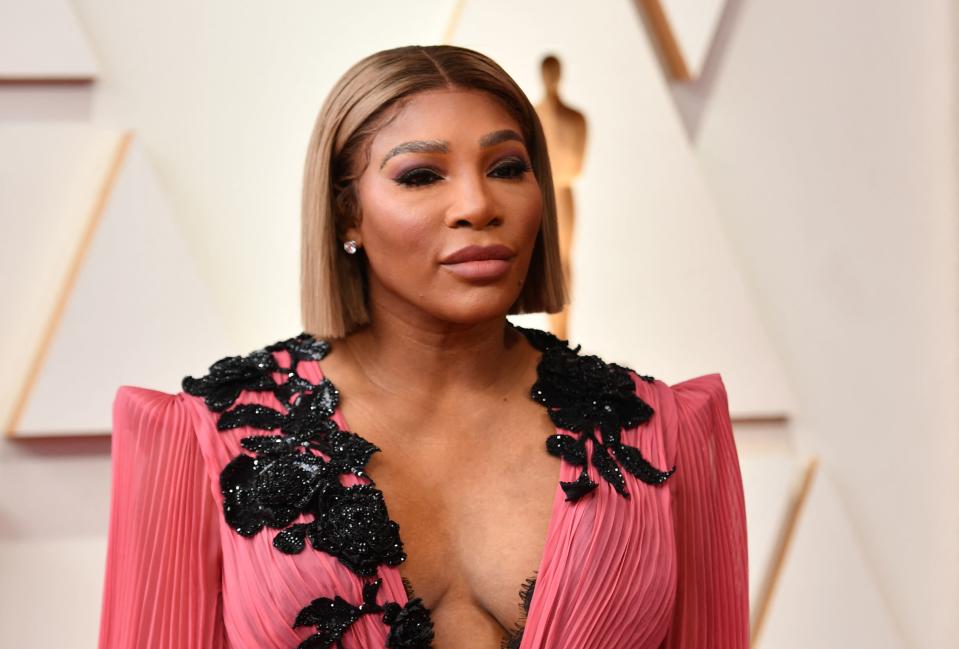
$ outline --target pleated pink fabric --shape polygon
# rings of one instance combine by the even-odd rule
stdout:
[[[719,374],[709,374],[671,386],[634,377],[637,394],[656,411],[650,422],[623,432],[623,441],[638,448],[658,468],[678,467],[663,485],[648,485],[624,472],[631,498],[623,498],[589,466],[590,477],[600,485],[588,496],[570,503],[557,483],[548,534],[520,649],[745,649],[748,645],[748,589],[747,544],[742,483],[725,390]],[[216,414],[209,411],[201,398],[126,386],[118,390],[114,405],[112,509],[99,649],[295,649],[314,629],[291,627],[297,613],[315,597],[338,595],[351,602],[362,602],[361,581],[335,558],[312,549],[293,556],[276,551],[267,532],[248,538],[236,534],[224,521],[218,474],[242,450],[239,442],[251,429],[216,431]],[[384,647],[388,628],[374,615],[362,615],[341,639],[344,649]],[[380,565],[378,575],[383,581],[376,601],[408,601],[398,569]],[[244,392],[236,402],[278,406],[272,393]],[[323,377],[319,362],[309,360],[298,367],[302,376],[317,384]],[[580,468],[562,462],[559,478],[575,482]],[[340,412],[333,417],[346,429]]]

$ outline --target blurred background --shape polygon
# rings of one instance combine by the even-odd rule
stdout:
[[[334,81],[354,62],[374,51],[399,45],[449,43],[478,49],[500,62],[544,113],[582,116],[582,141],[565,181],[574,225],[569,251],[574,289],[566,333],[586,350],[671,382],[720,371],[727,388],[746,489],[753,647],[919,648],[959,647],[959,113],[959,8],[954,0],[917,0],[907,3],[841,0],[609,0],[605,2],[470,0],[244,3],[215,0],[0,0],[0,351],[7,364],[0,387],[0,625],[3,647],[91,647],[96,645],[109,510],[111,402],[119,384],[139,385],[169,392],[222,356],[242,354],[298,332],[299,196],[306,145],[317,111]],[[550,54],[560,63],[546,76],[559,84],[548,94],[540,64]],[[545,316],[524,316],[524,324],[551,326]]]

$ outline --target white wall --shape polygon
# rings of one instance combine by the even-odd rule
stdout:
[[[955,3],[949,0],[902,3],[822,0],[739,2],[708,91],[697,145],[705,175],[761,301],[796,388],[800,409],[795,425],[797,447],[822,453],[897,623],[913,648],[955,647],[959,636],[959,479],[959,352],[959,277],[957,128]]]
[[[0,438],[0,610],[1,648],[32,647],[39,649],[96,647],[105,555],[105,535],[109,512],[110,474],[110,439],[68,438],[22,441]]]

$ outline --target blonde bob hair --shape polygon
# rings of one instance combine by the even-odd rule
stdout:
[[[509,313],[559,312],[567,300],[558,244],[555,198],[545,138],[535,110],[515,81],[493,60],[473,50],[448,45],[408,46],[376,52],[355,64],[334,85],[317,116],[306,157],[302,198],[301,267],[301,314],[305,331],[321,338],[341,338],[369,321],[365,254],[346,255],[342,247],[343,232],[361,216],[356,184],[369,160],[369,145],[376,131],[383,126],[385,112],[396,103],[419,92],[438,89],[466,89],[486,92],[496,98],[519,123],[542,196],[543,214],[524,287]]]

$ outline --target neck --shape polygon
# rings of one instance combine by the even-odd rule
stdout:
[[[428,395],[432,398],[465,390],[494,390],[513,375],[513,369],[521,367],[522,346],[516,344],[523,336],[510,328],[504,315],[469,324],[441,321],[421,313],[371,300],[370,324],[352,334],[343,341],[351,357],[368,381],[387,393],[413,396]]]

